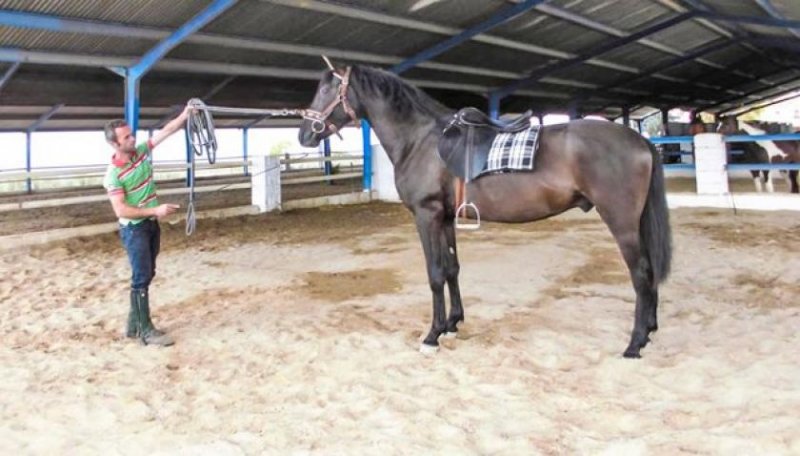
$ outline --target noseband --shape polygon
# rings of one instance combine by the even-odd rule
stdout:
[[[327,120],[340,103],[344,111],[358,127],[357,116],[347,100],[347,92],[349,85],[349,79],[352,67],[348,66],[345,71],[344,75],[340,75],[334,71],[333,75],[341,80],[337,93],[336,98],[329,103],[322,111],[317,111],[310,109],[304,110],[303,117],[308,120],[312,121],[311,128],[313,132],[318,134],[322,133],[328,128],[332,133],[338,134],[338,128],[332,123]],[[351,122],[347,122],[343,127]]]

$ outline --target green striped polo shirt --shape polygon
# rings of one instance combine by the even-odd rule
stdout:
[[[137,146],[136,151],[129,161],[118,161],[113,156],[106,173],[103,185],[106,189],[109,196],[123,194],[125,203],[130,206],[144,208],[150,208],[158,205],[155,183],[153,177],[153,170],[152,163],[148,159],[152,151],[152,143],[148,141]],[[146,218],[129,219],[120,217],[118,222],[123,225],[142,223]]]

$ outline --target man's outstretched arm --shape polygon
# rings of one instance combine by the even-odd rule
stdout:
[[[192,109],[187,106],[177,117],[166,124],[161,130],[154,134],[150,141],[153,148],[173,134],[184,127],[190,111]]]

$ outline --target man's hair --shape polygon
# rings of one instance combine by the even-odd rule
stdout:
[[[116,128],[123,127],[128,125],[125,120],[118,119],[107,122],[104,128],[105,137],[108,142],[117,142]]]

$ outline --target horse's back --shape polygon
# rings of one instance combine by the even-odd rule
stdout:
[[[581,119],[562,124],[546,126],[542,128],[540,151],[543,157],[553,155],[565,160],[571,160],[584,164],[597,162],[614,163],[627,161],[652,163],[652,155],[651,150],[646,139],[630,128],[608,121],[585,119]]]

